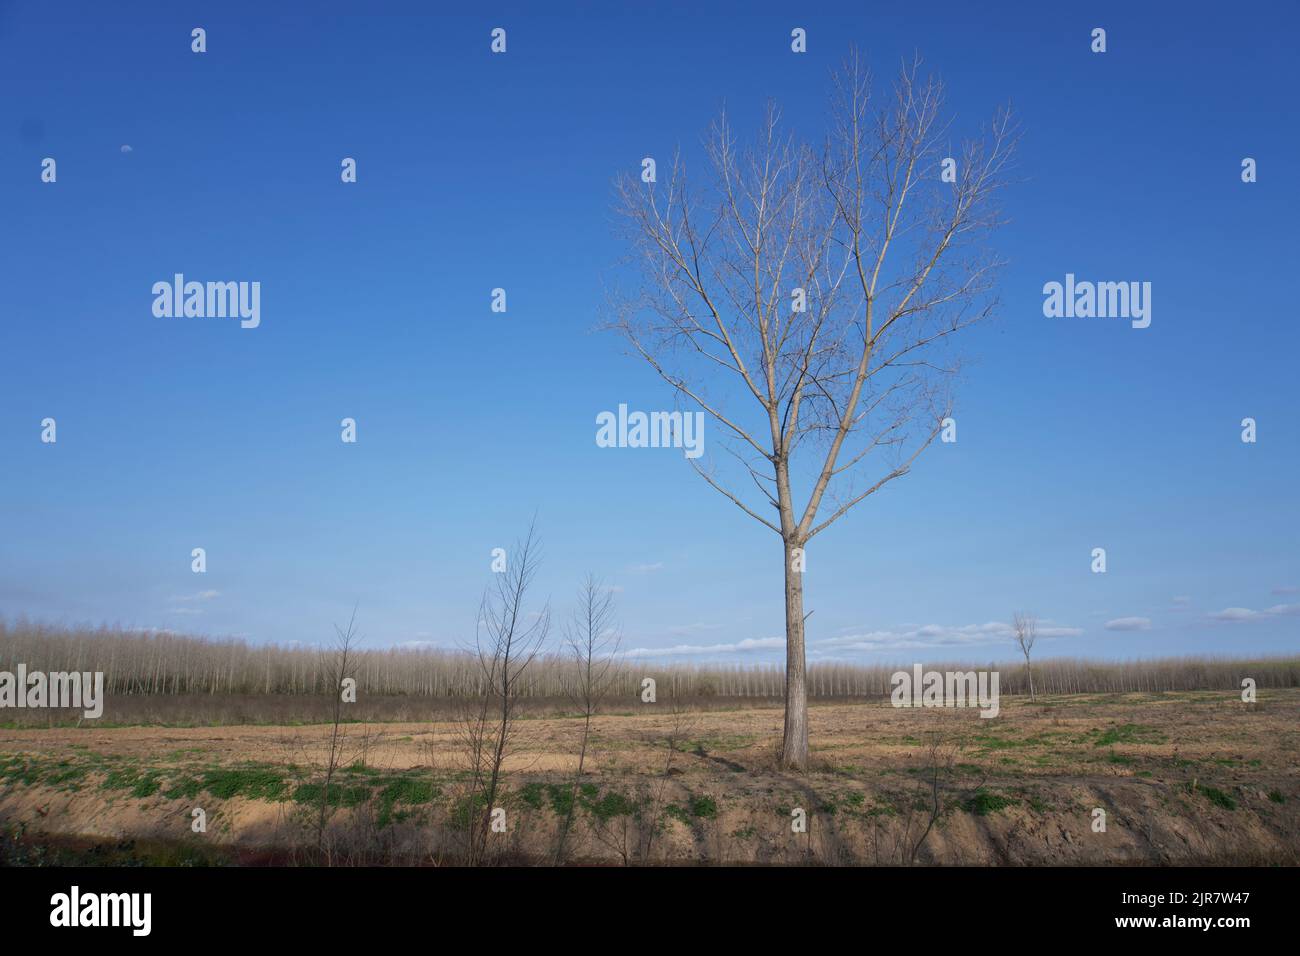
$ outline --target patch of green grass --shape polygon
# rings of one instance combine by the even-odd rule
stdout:
[[[441,793],[441,789],[433,782],[406,777],[402,777],[388,783],[379,794],[379,812],[377,822],[380,828],[387,827],[395,818],[399,823],[409,815],[406,811],[393,812],[396,804],[421,805],[430,803]]]
[[[700,796],[698,797],[693,797],[690,802],[690,811],[692,815],[699,818],[708,819],[716,818],[718,810],[715,800],[709,796]]]
[[[599,820],[606,821],[619,816],[633,816],[636,812],[636,805],[626,796],[616,791],[611,790],[598,800],[584,800],[584,804],[589,812]]]
[[[1273,789],[1266,795],[1271,802],[1278,804],[1283,804],[1286,802],[1286,798],[1279,790]]]
[[[1093,746],[1108,746],[1118,743],[1136,743],[1157,744],[1166,742],[1165,736],[1154,727],[1133,723],[1128,723],[1118,726],[1113,726],[1103,731],[1093,731],[1098,734]]]
[[[160,772],[155,770],[141,775],[129,792],[131,796],[138,799],[143,799],[158,793],[161,788],[159,778]]]
[[[202,782],[194,778],[184,777],[171,782],[171,786],[162,794],[169,799],[181,799],[192,800],[196,798],[203,788]]]
[[[522,787],[519,793],[520,799],[527,805],[536,810],[540,810],[543,802],[543,788],[542,784],[535,782],[531,782]]]
[[[566,817],[573,811],[574,803],[574,788],[566,786],[551,784],[546,788],[552,809],[557,815]]]
[[[468,829],[472,818],[478,814],[482,814],[487,802],[487,795],[481,791],[462,797],[452,806],[451,819],[454,825],[462,829]]]
[[[114,790],[133,790],[142,783],[142,776],[139,770],[133,767],[119,767],[109,771],[100,785],[101,789]]]
[[[1206,797],[1212,803],[1224,809],[1231,811],[1236,809],[1236,802],[1233,798],[1223,791],[1213,787],[1201,785],[1198,788]]]
[[[21,783],[30,786],[40,781],[41,774],[35,762],[31,762],[22,757],[16,756],[12,757],[0,757],[0,781]]]
[[[65,760],[60,762],[44,776],[43,783],[48,786],[52,786],[62,790],[77,790],[79,782],[86,776],[87,770],[85,766],[72,765],[70,761]]]
[[[350,786],[342,788],[342,802],[344,806],[349,808],[358,806],[368,802],[372,795],[372,791],[370,787],[362,786]]]
[[[202,777],[201,784],[203,789],[219,799],[231,799],[238,796],[253,799],[277,801],[285,798],[286,785],[280,774],[273,770],[257,767],[219,768],[206,771]]]
[[[292,799],[295,803],[307,805],[319,804],[323,801],[324,785],[312,783],[305,783],[296,787],[292,794]],[[339,801],[338,788],[331,788],[331,794],[330,805],[338,806]]]
[[[984,816],[1004,809],[1017,803],[1015,799],[987,791],[981,788],[963,803],[963,807],[966,811],[979,816]]]
[[[1107,762],[1127,766],[1132,766],[1135,762],[1135,758],[1117,753],[1113,750],[1108,753]]]
[[[409,777],[402,777],[389,783],[381,793],[381,798],[396,803],[403,803],[415,805],[429,803],[441,793],[440,788],[431,781],[417,779]]]

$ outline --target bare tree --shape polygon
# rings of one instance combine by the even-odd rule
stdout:
[[[770,105],[753,146],[741,149],[724,112],[705,145],[713,180],[697,195],[679,153],[663,186],[627,175],[618,183],[618,200],[641,271],[638,295],[617,300],[614,325],[669,386],[680,406],[702,409],[720,428],[730,478],[719,471],[717,456],[689,459],[704,481],[782,539],[787,650],[782,764],[802,770],[808,762],[803,579],[808,541],[888,482],[903,475],[941,430],[951,408],[947,386],[958,365],[944,356],[948,338],[990,312],[996,260],[981,250],[979,238],[999,221],[990,201],[1002,183],[1016,139],[1007,111],[999,112],[979,138],[950,153],[940,81],[921,78],[919,59],[903,66],[891,96],[877,108],[872,102],[870,77],[852,53],[836,81],[830,131],[818,149],[783,132],[780,110]]]
[[[615,626],[612,592],[593,576],[589,574],[580,590],[579,603],[567,628],[567,644],[573,660],[573,673],[566,682],[566,695],[582,714],[583,722],[578,764],[571,787],[570,798],[557,841],[555,863],[562,863],[565,845],[576,807],[578,786],[583,773],[589,744],[592,720],[609,690],[613,665],[621,642]]]
[[[495,585],[487,589],[482,599],[473,654],[479,693],[467,699],[465,712],[458,728],[463,751],[467,758],[468,788],[465,799],[468,864],[476,865],[485,861],[492,814],[498,797],[505,758],[516,731],[516,709],[524,684],[525,674],[546,641],[550,625],[549,604],[532,614],[525,611],[525,600],[539,568],[541,556],[534,526],[530,526],[526,537],[508,553],[505,570],[497,573]]]
[[[320,794],[320,804],[316,822],[316,849],[319,856],[330,862],[326,846],[326,829],[331,811],[332,787],[336,775],[344,760],[345,741],[342,731],[342,714],[345,680],[355,680],[357,635],[355,621],[357,612],[355,607],[346,629],[335,626],[336,637],[332,645],[320,651],[319,668],[325,685],[333,695],[331,728],[325,768]]]
[[[674,691],[668,698],[668,722],[665,731],[655,730],[648,735],[648,742],[653,746],[664,745],[663,769],[653,776],[644,790],[635,796],[635,812],[593,816],[592,833],[596,841],[617,854],[623,865],[648,864],[652,861],[656,838],[664,831],[669,792],[672,787],[673,777],[681,771],[674,766],[694,732],[697,718],[686,703]]]
[[[1028,679],[1031,701],[1036,699],[1034,687],[1030,655],[1036,641],[1036,618],[1021,612],[1016,612],[1014,616],[1013,625],[1017,643],[1025,660],[1025,665]]]
[[[959,803],[981,791],[987,778],[986,773],[981,773],[978,779],[964,786],[959,782],[959,758],[966,748],[966,739],[963,733],[933,729],[926,732],[924,763],[917,768],[914,787],[903,791],[898,815],[888,822],[894,826],[892,834],[883,832],[886,824],[878,821],[873,830],[873,850],[876,864],[915,865],[928,838],[950,808],[954,799]],[[882,840],[882,836],[891,836],[890,840]]]
[[[665,748],[663,770],[651,783],[641,807],[641,817],[638,833],[638,847],[639,859],[644,863],[650,863],[655,839],[663,829],[668,791],[675,771],[674,764],[676,756],[684,749],[695,732],[698,717],[691,712],[688,706],[674,691],[669,697],[669,722],[667,730],[661,735]]]
[[[925,792],[923,801],[913,801],[909,808],[904,836],[907,865],[914,865],[921,849],[943,812],[943,778],[952,776],[956,759],[963,748],[963,743],[948,741],[940,732],[932,731],[926,749],[926,763],[918,783]],[[912,827],[912,810],[924,808],[921,820],[924,824],[913,840]]]

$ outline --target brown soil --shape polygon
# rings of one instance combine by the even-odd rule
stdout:
[[[807,774],[785,773],[776,764],[782,714],[776,709],[693,713],[677,718],[660,705],[597,718],[568,856],[594,862],[1062,864],[1067,863],[1296,863],[1300,858],[1300,691],[1269,691],[1258,704],[1244,705],[1235,694],[1084,695],[1033,702],[1003,698],[1001,716],[982,720],[974,710],[906,710],[879,703],[817,706],[811,713],[814,765]],[[0,775],[0,822],[24,833],[211,840],[246,848],[304,840],[302,807],[291,800],[200,797],[167,799],[167,788],[137,798],[103,783],[113,767],[157,771],[165,781],[201,767],[296,766],[291,779],[307,779],[327,753],[329,726],[0,730],[0,759],[87,762],[87,773],[70,787]],[[347,725],[349,754],[362,754],[370,775],[410,774],[436,781],[444,800],[390,823],[379,841],[393,860],[449,852],[454,840],[429,834],[453,828],[458,761],[456,727],[448,723]],[[580,720],[551,718],[523,720],[506,768],[508,829],[500,842],[513,858],[542,859],[552,854],[559,823],[554,794],[568,789],[577,761]],[[201,805],[216,823],[202,839],[189,834],[192,807]],[[355,807],[335,814],[334,828],[358,827]],[[796,808],[807,814],[807,832],[791,830]],[[1106,832],[1093,830],[1098,807],[1106,812]]]

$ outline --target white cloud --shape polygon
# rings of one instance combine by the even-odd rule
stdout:
[[[126,154],[133,152],[133,148],[129,145],[122,145],[120,148],[121,153]]]
[[[1291,595],[1300,593],[1300,587],[1292,586],[1279,586],[1272,588],[1271,593],[1276,596]]]
[[[880,630],[845,635],[811,642],[816,646],[843,650],[866,651],[901,650],[924,648],[965,647],[1009,643],[1014,638],[1014,631],[1010,623],[994,621],[981,624],[954,626],[933,624],[896,630]],[[1071,637],[1081,635],[1084,631],[1079,628],[1055,625],[1050,622],[1040,622],[1037,628],[1037,635],[1044,638]]]
[[[1149,618],[1141,617],[1124,617],[1107,621],[1104,626],[1106,630],[1115,631],[1142,631],[1151,629],[1152,623]]]
[[[662,648],[635,648],[625,652],[625,656],[632,658],[643,657],[696,656],[704,654],[721,654],[771,650],[784,648],[786,640],[782,637],[747,639],[738,642],[707,645],[678,645]]]
[[[1250,620],[1259,617],[1259,612],[1250,609],[1237,607],[1230,607],[1218,612],[1214,612],[1209,615],[1211,619],[1219,621],[1232,622]]]
[[[177,596],[172,598],[172,602],[183,603],[204,602],[213,600],[220,596],[220,592],[215,590],[204,590],[191,595]]]
[[[648,573],[660,570],[664,567],[663,562],[650,563],[635,565],[630,568],[630,571],[634,573]]]
[[[1257,610],[1239,607],[1230,607],[1210,614],[1209,618],[1215,621],[1229,623],[1237,623],[1300,615],[1300,604],[1279,604],[1262,610]]]

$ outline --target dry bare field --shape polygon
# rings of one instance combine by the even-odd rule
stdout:
[[[570,820],[561,858],[568,863],[899,864],[1069,864],[1296,863],[1300,858],[1300,691],[1280,688],[1247,705],[1234,693],[1207,692],[1003,698],[1000,716],[983,720],[975,710],[894,709],[886,702],[819,705],[811,710],[813,768],[803,775],[779,770],[780,708],[676,712],[639,706],[595,718],[584,774],[575,778],[582,721],[558,716],[520,720],[504,768],[504,833],[492,835],[495,860],[554,863],[564,822]],[[8,853],[28,856],[71,841],[163,856],[161,862],[254,862],[290,859],[311,841],[318,805],[327,804],[330,862],[456,863],[459,829],[467,814],[455,723],[344,724],[346,765],[323,800],[319,772],[328,755],[331,725],[0,729],[0,820]],[[205,811],[207,832],[192,832],[193,809]],[[1098,809],[1105,811],[1105,833],[1095,830]],[[791,826],[803,810],[807,831]]]

